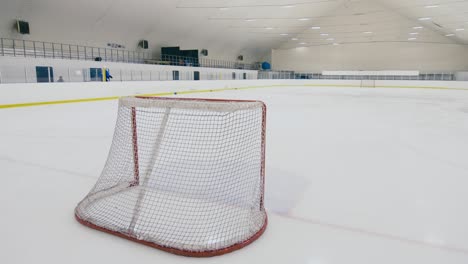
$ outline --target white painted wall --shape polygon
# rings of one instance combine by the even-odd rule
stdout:
[[[121,82],[99,83],[95,82],[79,83],[41,83],[19,84],[0,84],[0,105],[5,104],[12,104],[61,100],[67,100],[89,98],[136,95],[139,94],[150,94],[168,92],[194,91],[199,90],[214,90],[228,88],[240,88],[244,87],[257,88],[266,88],[264,93],[268,93],[268,88],[278,87],[284,89],[291,87],[303,86],[306,89],[313,89],[317,87],[322,87],[333,88],[333,86],[342,88],[347,86],[354,87],[360,87],[362,81],[356,80],[253,80],[245,81],[241,80],[235,81],[181,81],[177,82],[173,81],[149,82]],[[436,88],[441,87],[463,89],[468,89],[468,82],[440,81],[376,81],[376,86],[390,87],[394,86],[401,87],[432,87]],[[222,93],[218,96],[222,99]]]
[[[137,81],[164,80],[172,80],[172,71],[176,70],[179,71],[181,80],[193,80],[193,71],[199,71],[201,80],[232,80],[232,73],[236,73],[236,79],[242,79],[245,72],[248,79],[257,79],[258,72],[251,70],[221,69],[217,68],[188,67],[176,66],[155,65],[108,62],[83,61],[75,60],[31,58],[0,56],[0,83],[24,83],[26,78],[28,82],[37,82],[35,66],[49,66],[54,68],[54,79],[57,80],[59,76],[63,76],[66,82],[82,82],[84,74],[91,68],[109,68],[111,73],[114,77],[113,81],[126,81],[133,80]]]
[[[455,76],[457,81],[468,81],[468,72],[457,72]]]
[[[447,72],[468,70],[468,46],[464,45],[450,44],[404,43],[362,43],[360,44],[347,44],[335,46],[330,45],[324,46],[301,47],[293,49],[277,50],[272,50],[272,63],[274,69],[291,70],[302,72],[321,72],[326,70],[413,70],[434,72],[439,71],[443,71]]]
[[[419,76],[420,72],[418,71],[400,71],[396,70],[390,71],[380,70],[382,71],[324,71],[323,70],[322,75],[329,76],[415,76]]]

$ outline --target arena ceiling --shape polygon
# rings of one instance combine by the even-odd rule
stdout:
[[[26,37],[37,40],[58,41],[95,45],[96,43],[122,42],[133,49],[139,39],[148,39],[153,48],[164,46],[180,46],[184,48],[209,48],[216,54],[228,53],[249,55],[259,57],[266,56],[271,49],[285,49],[303,46],[332,45],[345,45],[351,43],[386,42],[418,42],[442,44],[468,44],[468,0],[255,0],[238,0],[234,1],[220,0],[136,0],[132,1],[120,0],[82,0],[78,1],[64,0],[9,0],[0,2],[0,22],[2,35],[11,35],[10,21],[18,18],[28,20],[31,24],[31,35]]]

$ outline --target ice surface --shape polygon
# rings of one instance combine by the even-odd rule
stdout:
[[[117,101],[72,104],[0,110],[0,161],[2,189],[0,193],[0,263],[282,263],[308,263],[319,264],[342,263],[426,263],[468,263],[468,91],[393,89],[327,88],[277,87],[269,89],[249,90],[189,95],[193,97],[256,99],[265,101],[268,105],[266,202],[270,221],[264,236],[247,248],[224,256],[208,259],[191,259],[172,255],[87,228],[77,223],[73,217],[73,209],[92,187],[103,168],[112,138],[117,111]]]

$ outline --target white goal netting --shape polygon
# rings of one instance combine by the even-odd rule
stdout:
[[[118,118],[113,141],[107,162],[100,178],[92,190],[76,208],[76,218],[85,225],[177,254],[192,256],[210,256],[223,254],[240,248],[252,242],[262,234],[266,226],[267,218],[263,203],[264,187],[265,125],[266,107],[261,101],[230,101],[195,99],[149,98],[132,98],[120,98]]]

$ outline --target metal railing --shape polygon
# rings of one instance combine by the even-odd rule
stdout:
[[[223,60],[203,58],[196,58],[167,55],[162,55],[158,57],[154,57],[149,51],[134,51],[119,49],[86,46],[58,43],[28,40],[23,40],[4,38],[0,38],[0,55],[5,56],[43,58],[79,60],[84,60],[131,63],[147,64],[166,65],[192,67],[205,67],[214,68],[254,70],[259,69],[259,64],[253,64]]]
[[[289,71],[260,71],[258,75],[258,79],[304,79],[327,80],[419,80],[442,81],[456,81],[456,74],[453,72],[421,73],[417,76],[410,76],[388,75],[324,75],[321,73],[304,73]]]
[[[133,51],[118,49],[94,47],[59,43],[25,40],[21,40],[4,38],[0,38],[0,56],[7,56],[40,58],[66,59],[75,60],[98,60],[114,62],[135,63],[144,63],[145,60],[151,58],[151,54],[146,51]]]
[[[259,63],[253,64],[238,62],[229,61],[225,60],[209,59],[201,57],[199,58],[188,57],[169,55],[161,55],[160,61],[152,61],[154,60],[149,61],[147,60],[144,62],[149,63],[177,66],[202,67],[215,68],[232,69],[259,70]]]

